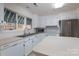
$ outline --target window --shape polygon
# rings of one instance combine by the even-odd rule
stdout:
[[[32,25],[32,19],[31,18],[27,18],[27,22],[26,20],[27,25]]]
[[[12,11],[7,9],[6,7],[4,10],[4,21],[6,22],[5,26],[5,30],[11,30],[16,29],[16,13]]]
[[[18,24],[24,24],[24,17],[20,16],[18,16]]]
[[[18,15],[18,28],[23,28],[24,22],[24,17],[22,16]]]
[[[27,28],[30,29],[32,28],[32,19],[31,18],[27,18],[26,25],[27,23]]]
[[[5,8],[4,11],[4,21],[8,23],[16,23],[16,13],[13,12]]]

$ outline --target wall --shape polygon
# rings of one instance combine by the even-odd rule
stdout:
[[[79,18],[79,7],[76,11],[77,15],[78,20]]]
[[[4,19],[4,4],[2,3],[0,3],[0,24],[2,19],[3,21]]]

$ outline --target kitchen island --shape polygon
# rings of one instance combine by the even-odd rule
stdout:
[[[53,36],[49,36],[45,38],[40,42],[40,43],[33,48],[33,53],[37,55],[38,56],[79,56],[79,38],[71,37],[65,37]]]

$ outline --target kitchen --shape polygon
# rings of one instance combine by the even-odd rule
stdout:
[[[78,24],[79,20],[78,21],[79,17],[79,3],[72,3],[58,4],[59,8],[57,7],[55,7],[55,3],[0,3],[0,15],[1,13],[0,17],[1,21],[0,19],[0,56],[54,56],[54,55],[58,56],[62,55],[60,56],[67,55],[65,56],[79,55],[79,50],[78,52],[79,48],[78,45],[79,39],[78,41],[79,37],[79,30],[78,32],[79,26],[78,28],[79,22]]]

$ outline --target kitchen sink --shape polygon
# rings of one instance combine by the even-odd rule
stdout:
[[[32,34],[23,35],[25,34],[21,35],[16,36],[18,37],[23,37],[30,36],[35,34],[39,34],[37,33],[30,33]]]
[[[28,35],[18,35],[20,36],[16,36],[19,37],[26,37]]]

